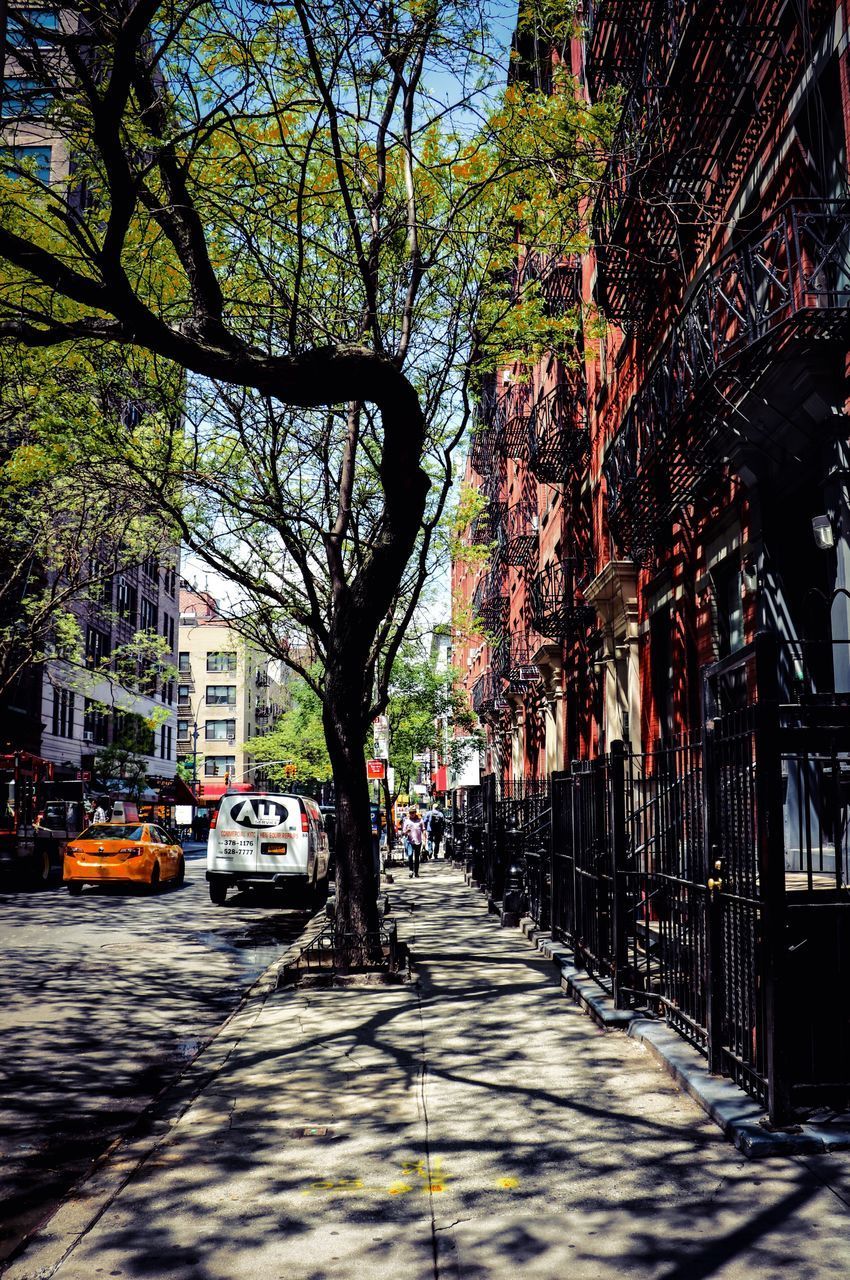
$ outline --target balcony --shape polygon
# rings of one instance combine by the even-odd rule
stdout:
[[[504,454],[508,459],[526,460],[528,452],[528,420],[532,405],[532,395],[530,386],[526,383],[512,383],[505,390],[502,397],[502,411],[504,419]]]
[[[487,670],[476,680],[472,687],[471,694],[472,710],[480,717],[487,716],[499,709],[503,701],[501,693],[501,683],[499,678],[493,670]]]
[[[255,682],[257,688],[265,688],[269,687],[270,679],[268,672],[262,671],[258,671],[256,675]]]
[[[549,317],[559,317],[577,309],[581,300],[581,258],[577,255],[566,255],[530,250],[525,252],[514,274],[514,297],[518,301],[528,286],[538,288],[543,304],[544,314]]]
[[[559,384],[534,404],[528,422],[529,456],[529,468],[539,481],[551,484],[563,484],[571,469],[578,465],[585,456],[588,446],[588,439],[584,403],[584,378],[581,369],[569,370],[569,381]]]
[[[541,678],[539,668],[530,660],[539,647],[541,639],[532,631],[514,631],[503,634],[496,650],[496,664],[500,673],[509,683],[509,692],[522,692],[539,683]]]
[[[499,631],[503,626],[508,613],[509,599],[504,587],[504,578],[501,566],[496,565],[481,577],[472,598],[473,613],[480,618],[485,629],[491,632]]]
[[[591,581],[593,566],[590,556],[577,556],[552,563],[544,568],[533,580],[531,592],[531,618],[535,630],[543,636],[556,639],[571,639],[577,631],[590,625],[596,616],[593,607],[588,604],[582,590]]]
[[[652,368],[628,408],[602,467],[607,483],[609,524],[624,551],[639,556],[653,545],[676,509],[696,496],[709,474],[720,465],[731,438],[724,428],[730,397],[752,389],[781,352],[805,353],[820,344],[833,342],[843,349],[847,342],[850,299],[850,202],[790,201],[756,232],[727,253],[703,275]]]
[[[492,542],[496,536],[496,530],[501,519],[498,503],[494,504],[488,499],[486,503],[482,508],[473,518],[470,524],[470,534],[471,542],[475,545],[479,545]]]
[[[538,516],[535,502],[527,497],[504,508],[504,519],[497,529],[500,551],[505,563],[513,567],[526,567],[535,557],[538,547]]]
[[[655,19],[655,4],[646,0],[586,0],[585,11],[586,35],[586,75],[592,98],[598,98],[603,89],[617,85],[628,85],[639,70],[649,23]]]
[[[597,263],[597,301],[607,317],[624,326],[638,327],[652,317],[655,298],[667,272],[676,270],[675,286],[692,269],[709,231],[715,227],[730,192],[807,57],[807,42],[798,37],[790,11],[767,1],[729,5],[689,4],[682,0],[658,0],[638,66],[631,78],[593,218]],[[824,0],[814,0],[809,15],[813,38],[830,11]],[[605,11],[617,12],[621,6],[606,4]]]
[[[470,460],[473,468],[479,476],[487,476],[498,464],[498,460],[504,444],[504,418],[499,397],[497,397],[495,376],[484,380],[475,415],[470,453]]]

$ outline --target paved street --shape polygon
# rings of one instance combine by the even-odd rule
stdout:
[[[208,901],[202,846],[188,847],[186,886],[152,897],[141,891],[90,888],[74,901],[61,886],[41,893],[0,893],[0,930],[4,962],[0,978],[0,1140],[2,1219],[0,1226],[0,1261],[25,1231],[40,1220],[67,1188],[116,1137],[129,1129],[141,1111],[218,1027],[253,980],[300,932],[307,918],[304,912],[279,910],[272,901],[233,894],[222,909]]]
[[[555,968],[515,930],[505,929],[455,871],[428,862],[416,883],[403,879],[391,890],[401,933],[414,947],[417,984],[272,991],[242,1010],[206,1054],[205,1085],[177,1120],[147,1141],[132,1144],[60,1211],[35,1243],[10,1267],[9,1280],[90,1280],[98,1275],[151,1280],[511,1280],[623,1280],[777,1280],[845,1280],[850,1272],[850,1185],[845,1154],[746,1161],[636,1040],[603,1031],[559,992]]]

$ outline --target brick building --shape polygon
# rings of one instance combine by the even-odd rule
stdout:
[[[498,550],[482,573],[454,566],[455,595],[475,604],[490,637],[457,644],[472,702],[488,724],[492,767],[504,777],[538,776],[625,739],[636,752],[700,727],[703,671],[746,645],[760,627],[801,646],[781,677],[806,681],[820,694],[849,688],[845,651],[827,641],[848,637],[849,518],[846,483],[850,206],[847,199],[848,72],[844,8],[827,3],[740,3],[718,6],[603,0],[587,9],[583,33],[568,50],[578,90],[592,97],[620,86],[622,113],[591,221],[594,249],[581,260],[518,252],[515,287],[537,278],[550,308],[597,308],[608,323],[603,337],[551,355],[524,385],[510,368],[497,370],[481,401],[467,475],[489,500],[469,540],[493,540]]]

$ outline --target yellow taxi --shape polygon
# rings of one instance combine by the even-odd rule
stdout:
[[[165,830],[155,823],[137,821],[120,823],[100,823],[91,825],[66,845],[62,877],[71,896],[79,896],[84,885],[107,882],[147,884],[154,892],[164,883],[182,884],[185,874],[185,864],[182,846],[174,843]]]

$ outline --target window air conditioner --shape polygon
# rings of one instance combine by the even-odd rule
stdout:
[[[83,740],[87,742],[94,742],[94,731],[86,729],[83,733]]]

